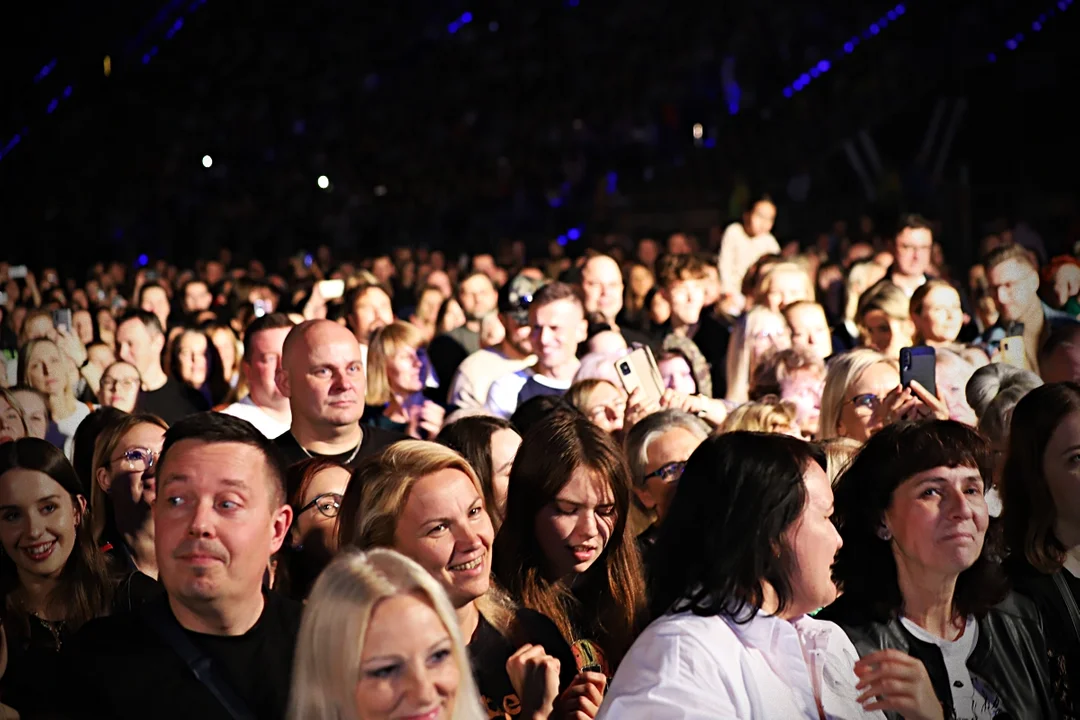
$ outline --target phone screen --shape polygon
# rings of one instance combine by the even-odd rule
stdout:
[[[901,348],[900,355],[901,385],[906,388],[910,386],[912,380],[916,381],[921,385],[932,395],[936,395],[936,354],[933,347],[925,346]]]
[[[70,331],[72,326],[72,313],[70,309],[61,309],[53,312],[53,321],[55,329],[62,329]]]

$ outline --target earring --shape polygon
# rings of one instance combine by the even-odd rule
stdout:
[[[889,529],[883,524],[878,528],[877,533],[878,538],[886,542],[891,541],[892,535]]]

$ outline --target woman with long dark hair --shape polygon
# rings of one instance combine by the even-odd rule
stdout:
[[[113,593],[104,556],[96,546],[86,510],[87,504],[79,478],[61,451],[46,441],[35,438],[26,438],[0,445],[0,581],[0,607],[3,611],[1,644],[5,645],[9,661],[0,681],[0,697],[25,717],[49,713],[56,698],[56,681],[59,671],[59,654],[65,641],[87,621],[108,613]]]
[[[580,668],[599,669],[610,676],[642,627],[645,613],[645,591],[640,555],[627,524],[631,500],[632,484],[625,456],[612,437],[573,409],[553,412],[527,431],[511,471],[505,518],[494,545],[495,576],[518,602],[551,618],[574,649]]]
[[[841,477],[835,489],[836,520],[844,542],[832,571],[844,595],[820,615],[841,625],[862,654],[899,650],[912,657],[894,662],[912,672],[923,666],[947,717],[980,719],[1006,716],[1019,718],[1058,717],[1049,682],[1043,626],[1034,603],[1007,590],[995,545],[988,536],[989,514],[985,496],[991,485],[992,453],[988,442],[973,429],[953,420],[888,425],[871,438]],[[898,694],[877,671],[864,665],[859,677],[874,694]]]
[[[521,437],[508,420],[498,417],[482,415],[463,417],[443,427],[436,441],[459,452],[470,464],[476,473],[484,492],[485,505],[497,533],[502,521],[511,468],[521,443]]]
[[[1075,608],[1080,601],[1080,496],[1077,492],[1077,482],[1080,477],[1080,383],[1063,383],[1042,386],[1030,391],[1014,408],[1007,454],[1000,482],[1003,505],[1002,521],[1009,554],[1005,566],[1016,589],[1039,605],[1051,659],[1050,668],[1055,697],[1064,717],[1078,717],[1080,706],[1080,615]]]

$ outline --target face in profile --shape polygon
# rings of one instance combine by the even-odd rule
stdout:
[[[845,394],[837,429],[839,435],[864,442],[875,432],[880,429],[880,420],[875,418],[874,411],[885,396],[900,384],[899,371],[891,363],[879,362],[866,369],[851,382]]]
[[[494,529],[478,489],[463,471],[453,468],[447,468],[420,478],[414,484],[395,528],[394,548],[419,563],[442,584],[455,608],[460,608],[487,593],[490,583],[491,561],[491,547],[494,537]]]
[[[58,482],[44,472],[21,468],[14,468],[0,475],[0,545],[16,567],[22,583],[58,578],[76,545],[76,534],[85,510],[85,499],[80,495],[74,499]]]
[[[521,436],[512,429],[500,429],[493,433],[491,439],[492,476],[493,493],[496,506],[488,509],[502,518],[505,509],[509,478],[513,463],[522,441]]]
[[[831,569],[837,553],[842,545],[842,540],[831,518],[833,513],[833,494],[830,482],[825,472],[817,463],[811,462],[804,472],[807,499],[801,514],[787,534],[788,544],[795,558],[791,580],[793,599],[788,612],[797,615],[808,613],[831,603],[837,596],[837,589],[832,578]]]
[[[360,675],[355,688],[356,713],[360,720],[444,720],[452,717],[461,677],[453,652],[452,638],[436,612],[427,600],[417,593],[384,598],[375,605],[367,626],[360,663]]]
[[[554,499],[541,509],[535,519],[535,533],[546,562],[546,568],[551,578],[562,578],[583,573],[595,564],[605,550],[614,530],[618,518],[613,491],[609,482],[588,467],[578,467]]]

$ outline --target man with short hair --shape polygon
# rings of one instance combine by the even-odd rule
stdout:
[[[628,345],[632,343],[649,344],[651,339],[646,334],[618,324],[619,318],[623,311],[624,295],[624,283],[621,268],[615,259],[607,255],[595,255],[587,260],[582,267],[580,285],[583,295],[586,314],[598,314],[612,330],[623,335]]]
[[[562,395],[571,385],[580,365],[577,355],[578,344],[586,340],[588,327],[581,298],[577,287],[561,282],[553,282],[540,289],[535,295],[529,307],[532,347],[537,357],[536,365],[503,376],[495,380],[490,387],[486,404],[487,411],[508,419],[518,407],[531,398],[543,395]]]
[[[214,720],[241,717],[277,719],[285,716],[302,605],[262,588],[271,557],[281,548],[294,514],[285,499],[285,462],[277,448],[250,423],[224,414],[202,413],[184,419],[169,427],[156,467],[157,496],[153,508],[156,555],[164,594],[126,612],[88,622],[65,648],[75,689],[70,695],[72,716],[113,718],[182,717]]]
[[[181,291],[182,308],[186,316],[194,316],[203,311],[209,310],[213,302],[213,296],[206,281],[199,279],[192,279],[184,284]]]
[[[1037,263],[1028,250],[1016,244],[1007,244],[997,248],[988,254],[984,262],[990,295],[999,311],[999,318],[996,324],[985,331],[979,341],[993,354],[1004,337],[1018,335],[1023,337],[1027,369],[1039,373],[1039,354],[1053,331],[1060,327],[1077,324],[1076,319],[1043,303],[1038,294],[1040,279]]]
[[[1045,383],[1071,382],[1080,382],[1080,324],[1071,324],[1062,326],[1053,331],[1047,341],[1041,349],[1038,357],[1041,374]]]
[[[361,359],[366,368],[367,349],[372,336],[376,330],[392,323],[394,319],[391,297],[385,288],[378,284],[368,283],[357,286],[348,292],[345,300],[346,322],[360,346]]]
[[[267,437],[273,439],[288,431],[291,424],[291,412],[288,399],[282,395],[276,384],[276,373],[281,364],[281,358],[284,341],[295,323],[284,313],[272,313],[255,319],[248,325],[244,335],[244,350],[241,367],[249,389],[248,395],[226,407],[222,412],[249,421]]]
[[[932,250],[934,241],[931,226],[925,218],[916,214],[908,214],[901,217],[897,233],[891,243],[890,249],[894,259],[886,277],[903,290],[909,297],[928,280],[927,272],[931,263]]]
[[[285,338],[280,365],[276,373],[276,382],[281,394],[289,400],[291,415],[291,428],[275,440],[290,465],[314,457],[322,457],[352,468],[364,458],[405,437],[400,433],[372,426],[361,427],[360,422],[365,406],[366,376],[356,339],[347,329],[332,321],[321,319],[307,321],[294,327]]]
[[[209,409],[209,405],[200,393],[174,380],[165,373],[161,365],[161,356],[166,340],[163,328],[157,316],[144,310],[130,310],[118,323],[116,333],[117,353],[121,359],[133,365],[140,373],[142,384],[138,402],[140,410],[160,417],[170,424],[188,415]]]
[[[445,403],[446,399],[445,393],[460,364],[470,355],[481,349],[480,333],[482,320],[497,310],[498,293],[491,278],[483,272],[473,271],[458,284],[456,297],[466,317],[465,325],[436,336],[428,347],[428,354],[440,386],[436,399]]]
[[[505,330],[505,337],[498,346],[480,350],[470,355],[461,363],[450,384],[448,406],[457,409],[476,409],[484,406],[493,380],[532,366],[536,360],[530,340],[529,309],[535,295],[545,283],[520,274],[500,289],[498,302],[499,316]]]

